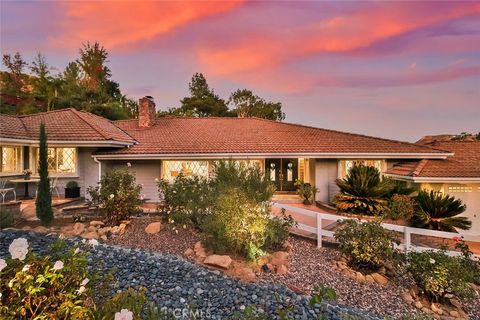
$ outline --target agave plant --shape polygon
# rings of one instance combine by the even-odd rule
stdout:
[[[462,201],[452,196],[431,190],[432,191],[421,190],[416,198],[418,208],[412,218],[412,225],[417,227],[450,232],[458,232],[457,229],[466,230],[471,228],[472,223],[468,218],[457,216],[466,210],[466,205],[462,204]]]
[[[379,172],[375,167],[359,165],[351,168],[347,175],[344,179],[337,179],[336,183],[339,188],[341,193],[337,194],[334,200],[337,209],[341,212],[366,215],[378,215],[382,213],[387,209],[388,203],[388,199],[393,187],[390,181],[382,180]]]

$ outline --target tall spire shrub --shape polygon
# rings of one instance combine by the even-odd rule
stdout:
[[[48,154],[47,135],[44,123],[41,123],[40,127],[39,142],[39,156],[38,171],[40,178],[37,195],[36,202],[36,214],[39,219],[43,225],[49,225],[53,221],[52,198],[50,186],[50,180],[48,174],[48,165],[47,158]]]

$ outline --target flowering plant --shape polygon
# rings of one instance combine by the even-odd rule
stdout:
[[[27,180],[32,174],[32,170],[28,169],[24,169],[22,173]]]

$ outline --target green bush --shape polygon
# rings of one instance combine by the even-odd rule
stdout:
[[[71,189],[78,188],[78,184],[77,181],[71,180],[73,181],[68,181],[66,185],[67,190],[68,189]]]
[[[209,210],[211,203],[208,181],[197,176],[187,177],[180,173],[175,179],[172,184],[165,180],[160,180],[158,183],[159,192],[165,203],[161,210],[168,218],[179,224],[183,224],[189,221],[193,222],[195,226],[199,226],[202,218]]]
[[[383,228],[380,223],[375,221],[371,222],[359,222],[350,219],[339,222],[339,226],[334,235],[335,239],[339,242],[339,250],[346,255],[350,265],[357,268],[363,268],[373,270],[380,267],[384,263],[392,260],[395,252],[394,245],[396,240],[393,233]]]
[[[52,196],[51,192],[49,175],[48,170],[48,154],[47,135],[44,123],[41,123],[40,127],[39,140],[39,153],[38,172],[40,179],[37,189],[37,196],[35,201],[36,209],[36,215],[39,219],[43,225],[49,225],[53,221],[54,217],[52,206]]]
[[[310,184],[311,183],[306,183],[301,180],[297,180],[299,181],[296,181],[295,185],[297,188],[297,194],[304,199],[304,204],[310,204],[312,203],[312,199],[314,199],[316,192],[317,194],[318,189]]]
[[[131,313],[134,319],[156,320],[163,319],[173,319],[174,317],[161,312],[152,304],[147,301],[144,288],[137,291],[130,289],[112,296],[103,294],[111,292],[111,288],[105,277],[99,277],[89,274],[87,264],[87,255],[77,248],[68,247],[62,239],[54,243],[49,254],[44,256],[38,256],[30,250],[27,240],[22,237],[14,240],[10,246],[11,259],[4,260],[0,259],[0,313],[0,319],[76,319],[81,320],[112,319],[124,309],[124,313]]]
[[[6,209],[1,205],[0,206],[0,229],[8,228],[13,226],[14,222],[14,213]]]
[[[388,208],[384,215],[385,218],[395,220],[402,219],[406,219],[406,220],[410,219],[413,215],[415,211],[415,206],[414,202],[411,197],[407,195],[395,194],[390,199],[388,204]]]
[[[280,216],[276,216],[270,217],[267,224],[265,241],[264,248],[266,249],[275,250],[280,249],[281,244],[283,244],[287,239],[289,235],[289,229],[297,225],[297,223],[292,216],[285,214],[285,209],[282,209]]]
[[[440,299],[447,294],[452,294],[461,295],[468,290],[468,283],[473,282],[475,274],[471,268],[466,267],[465,263],[461,257],[454,257],[448,256],[444,250],[438,251],[410,252],[407,256],[408,265],[407,267],[414,279],[417,285],[424,291],[427,296],[436,300]]]
[[[257,204],[250,200],[244,192],[236,188],[231,188],[223,192],[216,200],[212,209],[213,213],[209,218],[204,220],[202,227],[205,237],[204,241],[207,247],[219,252],[230,251],[244,255],[253,260],[258,256],[263,255],[261,249],[265,243],[266,233],[266,229],[268,225],[268,210],[267,205]]]
[[[135,176],[126,169],[117,169],[109,171],[103,175],[99,183],[101,187],[89,187],[87,191],[90,195],[93,203],[107,225],[116,225],[122,220],[126,219],[132,215],[136,214],[140,211],[138,206],[141,204],[140,194],[141,186],[136,183]]]

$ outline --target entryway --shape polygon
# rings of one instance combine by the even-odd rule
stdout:
[[[277,191],[296,191],[295,182],[298,178],[298,159],[294,158],[281,158],[279,159],[265,159],[265,169],[266,175],[268,180],[272,181],[276,185]]]

